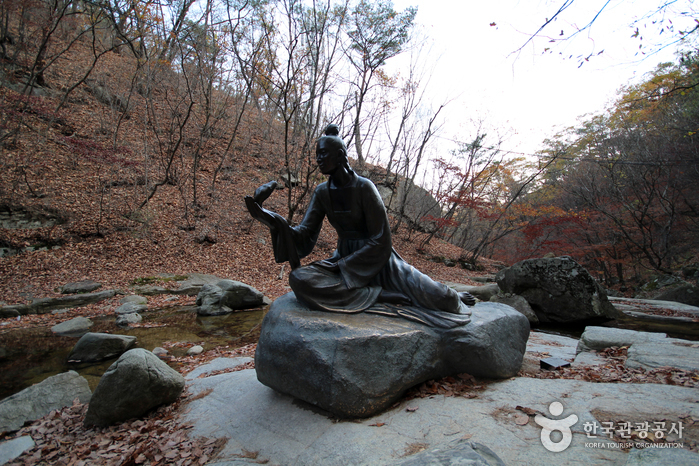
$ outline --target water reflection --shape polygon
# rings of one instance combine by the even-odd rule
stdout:
[[[151,350],[168,342],[190,343],[203,346],[205,351],[218,346],[240,346],[257,341],[259,327],[268,307],[237,312],[223,316],[197,316],[195,306],[177,306],[143,313],[142,327],[122,328],[116,326],[114,314],[91,318],[94,324],[90,331],[137,336],[137,347]],[[79,338],[55,336],[48,328],[14,329],[0,335],[0,347],[6,351],[4,357],[0,357],[0,400],[53,375],[70,370],[75,370],[89,381],[91,390],[95,389],[100,377],[115,359],[96,364],[67,364],[67,357]],[[171,353],[176,356],[183,356],[189,348],[185,345],[170,348]]]

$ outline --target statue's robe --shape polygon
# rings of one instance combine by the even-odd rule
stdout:
[[[317,187],[302,222],[298,226],[272,229],[272,240],[276,262],[296,262],[310,253],[315,245],[325,216],[337,231],[338,239],[336,251],[328,261],[338,264],[339,274],[314,264],[294,268],[290,275],[289,283],[297,298],[312,309],[324,311],[354,313],[363,311],[403,317],[430,325],[450,328],[470,322],[470,311],[461,301],[457,292],[422,273],[402,259],[392,247],[390,227],[385,207],[375,186],[371,181],[352,173],[352,180],[347,187],[336,188],[330,180]],[[382,290],[397,292],[409,298],[412,304],[406,307],[376,302]]]

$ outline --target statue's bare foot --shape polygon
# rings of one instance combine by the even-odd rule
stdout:
[[[412,303],[409,297],[401,293],[392,291],[382,290],[379,295],[377,299],[380,303],[381,302],[398,305],[411,305]]]
[[[468,306],[473,306],[476,304],[476,300],[470,293],[466,292],[459,292],[459,297],[462,302]]]

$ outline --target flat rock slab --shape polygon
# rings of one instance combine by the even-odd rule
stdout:
[[[582,335],[576,350],[579,356],[606,348],[628,346],[626,367],[636,368],[653,369],[666,366],[691,371],[699,371],[699,342],[667,337],[665,333],[646,332],[623,329],[589,326]]]
[[[87,380],[74,371],[69,371],[48,378],[41,382],[25,389],[0,401],[0,432],[17,430],[23,426],[25,422],[39,419],[52,411],[71,405],[76,398],[85,403],[90,400],[91,394]]]
[[[93,324],[91,320],[85,317],[80,316],[66,321],[51,327],[51,331],[59,336],[80,337],[89,331]]]
[[[98,302],[111,298],[116,295],[117,290],[107,290],[98,292],[70,295],[53,298],[44,298],[36,299],[30,304],[25,304],[9,305],[0,307],[0,318],[11,317],[22,315],[35,314],[43,314],[59,310],[79,307]]]
[[[31,436],[26,435],[13,439],[0,442],[0,465],[3,465],[21,455],[26,451],[34,447],[35,443]]]
[[[595,423],[610,421],[649,422],[664,420],[677,423],[681,416],[699,417],[699,392],[692,388],[653,384],[614,384],[577,381],[516,378],[489,384],[476,398],[434,396],[430,398],[403,400],[389,410],[370,418],[348,422],[337,422],[311,406],[260,384],[253,370],[244,370],[189,380],[189,390],[193,396],[207,394],[190,402],[184,421],[193,425],[190,436],[225,437],[229,440],[214,465],[245,464],[244,451],[259,453],[256,462],[267,461],[268,465],[300,466],[305,465],[343,466],[348,465],[394,465],[409,460],[416,450],[430,451],[463,439],[489,447],[506,465],[542,465],[577,466],[581,464],[621,466],[638,457],[616,448],[594,448],[585,445],[591,442],[605,443],[605,436],[588,438],[583,426],[586,422]],[[546,450],[541,443],[541,427],[530,418],[526,425],[517,425],[521,415],[516,406],[530,408],[550,418],[559,419],[575,414],[579,419],[572,427],[572,442],[566,450],[556,453]],[[675,463],[670,450],[658,450],[657,454],[670,460],[630,464],[651,464],[696,465],[699,455],[686,451],[674,452],[684,460]],[[551,416],[549,408],[553,401],[560,401],[565,409],[560,416]],[[208,372],[202,365],[200,375]]]
[[[426,380],[463,373],[490,378],[505,378],[515,376],[521,367],[529,332],[529,323],[524,316],[508,306],[496,303],[479,303],[472,308],[472,318],[469,324],[451,329],[434,328],[404,319],[366,313],[348,314],[312,311],[299,303],[292,292],[274,301],[264,319],[256,352],[255,363],[258,379],[265,385],[315,405],[340,417],[367,417],[388,408],[409,388]]]

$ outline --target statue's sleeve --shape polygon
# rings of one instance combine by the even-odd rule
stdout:
[[[275,261],[278,263],[289,261],[293,269],[297,267],[299,259],[304,257],[311,253],[317,241],[325,215],[325,211],[320,203],[318,193],[320,186],[314,193],[302,222],[297,227],[290,227],[287,225],[271,230],[272,244],[274,251]]]
[[[391,257],[392,250],[391,235],[387,214],[383,203],[376,187],[370,182],[366,182],[362,187],[359,207],[363,211],[369,237],[364,246],[339,261],[340,270],[344,280],[349,289],[359,288],[369,285],[371,281],[383,268]]]

